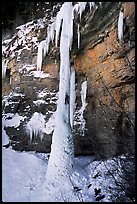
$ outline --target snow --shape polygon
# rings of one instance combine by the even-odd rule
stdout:
[[[120,10],[119,14],[118,23],[118,37],[119,41],[122,41],[123,37],[123,15],[124,15],[122,11]]]
[[[46,103],[45,100],[40,99],[32,102],[37,106],[42,105],[40,104],[45,104]]]
[[[46,97],[50,94],[49,93],[47,89],[46,87],[45,89],[38,93],[38,98],[41,98]]]
[[[32,65],[27,64],[23,66],[24,67],[19,68],[19,72],[25,74],[27,76],[33,76],[35,78],[44,78],[51,77],[50,74],[46,73],[44,73],[44,72],[39,70],[39,71],[34,70],[36,69],[36,67],[33,63]]]
[[[11,59],[17,56],[17,61],[21,60],[20,59],[20,55],[22,54],[22,51],[27,49],[29,51],[33,49],[33,52],[35,48],[36,50],[39,44],[38,40],[38,36],[37,34],[39,29],[43,29],[45,27],[46,17],[43,17],[45,18],[35,20],[27,23],[23,25],[19,26],[16,28],[16,32],[13,35],[11,39],[6,40],[2,41],[2,53],[3,57],[7,62],[7,58]]]
[[[32,192],[38,189],[42,184],[45,177],[45,175],[47,167],[47,163],[46,163],[34,155],[28,153],[22,152],[23,153],[17,152],[15,151],[10,148],[6,149],[7,148],[2,148],[2,201],[5,202],[30,202],[31,196],[32,196]]]
[[[46,198],[44,199],[43,191],[45,191],[45,180],[47,168],[48,160],[48,154],[43,153],[27,152],[20,152],[14,151],[11,147],[7,148],[2,147],[2,202],[39,202],[43,199],[45,203],[47,202]],[[79,189],[78,194],[82,198],[83,202],[92,202],[96,201],[95,188],[102,190],[100,194],[106,196],[99,202],[112,202],[121,194],[125,194],[120,190],[118,191],[116,186],[115,181],[109,172],[110,170],[113,171],[115,178],[119,181],[120,177],[119,173],[121,169],[117,166],[119,159],[123,157],[123,155],[120,157],[115,158],[104,161],[97,161],[95,157],[91,156],[82,156],[74,158],[74,164],[73,171],[71,176],[71,180],[76,190]],[[62,196],[64,197],[68,194],[63,187],[66,181],[64,179],[61,186],[62,188]],[[56,194],[55,190],[53,193]]]
[[[35,64],[30,64],[32,65],[29,64],[27,64],[25,65],[20,68],[19,67],[19,72],[26,72],[24,71],[28,72],[32,70],[36,69],[36,68]]]
[[[31,70],[30,75],[32,75],[36,78],[45,78],[50,77],[50,74],[46,73],[45,73],[42,71],[32,71]]]
[[[8,44],[13,40],[11,39],[6,39],[8,40],[4,40],[3,43],[4,44]]]
[[[11,119],[7,119],[3,117],[2,121],[3,119],[3,126],[6,127],[12,127],[16,128],[20,125],[21,121],[25,121],[23,120],[27,117],[26,116],[22,117],[24,116],[21,116],[17,113],[11,115],[12,118]]]
[[[7,136],[6,132],[2,126],[2,145],[7,145],[10,141],[8,135]]]
[[[47,96],[50,96],[49,100],[50,98],[50,101],[53,97],[54,96],[55,96],[55,93],[54,92],[50,92],[47,88],[44,88],[43,90],[39,92],[37,97],[40,98],[45,98],[43,97],[47,98]],[[57,99],[57,97],[55,97],[53,98]],[[57,93],[56,95],[58,95]]]

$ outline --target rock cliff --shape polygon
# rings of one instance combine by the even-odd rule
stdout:
[[[77,50],[77,23],[80,17],[76,16],[74,23],[74,31],[73,47],[71,55],[76,68],[76,108],[74,122],[74,133],[75,155],[81,155],[94,154],[102,157],[107,158],[124,153],[130,153],[134,154],[134,143],[135,135],[134,131],[135,121],[135,2],[129,2],[121,3],[115,2],[103,2],[100,6],[98,3],[91,13],[88,4],[86,9],[83,13],[80,25],[80,48]],[[58,90],[59,58],[59,48],[55,48],[54,44],[50,48],[48,56],[44,59],[42,69],[44,76],[40,77],[35,76],[36,68],[37,50],[39,42],[46,38],[46,32],[48,24],[52,22],[53,19],[44,18],[17,28],[15,33],[10,41],[6,41],[4,45],[6,48],[3,54],[3,61],[8,58],[8,70],[10,70],[10,78],[7,74],[2,83],[3,105],[3,115],[4,121],[13,119],[16,113],[24,117],[18,127],[13,127],[5,123],[4,127],[9,135],[13,148],[19,150],[33,150],[43,152],[49,152],[52,138],[52,134],[54,127],[47,133],[45,129],[42,133],[38,133],[38,137],[33,136],[31,141],[26,127],[35,112],[43,114],[47,128],[47,123],[53,119],[53,114],[55,114]],[[86,108],[83,115],[83,121],[79,114],[82,105],[81,98],[81,86],[84,81],[87,81],[87,87]],[[119,42],[118,35],[118,19],[120,8],[122,8],[124,13],[124,37],[122,42]],[[43,139],[39,137],[43,134]],[[83,124],[85,125],[83,130]]]

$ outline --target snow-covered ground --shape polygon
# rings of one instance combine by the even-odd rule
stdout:
[[[34,190],[38,188],[42,183],[46,173],[47,163],[38,158],[34,155],[27,153],[24,152],[20,153],[15,151],[10,148],[7,149],[3,148],[2,151],[2,198],[3,202],[30,202],[31,195]]]
[[[32,152],[19,152],[15,151],[10,147],[6,148],[2,146],[2,198],[3,202],[30,202],[34,201],[34,197],[38,201],[42,199],[41,196],[42,194],[40,193],[45,181],[49,154]],[[118,167],[115,165],[118,163],[113,160],[102,161],[98,161],[92,156],[78,156],[80,157],[75,157],[75,161],[73,171],[71,178],[74,187],[74,191],[76,191],[81,198],[82,198],[83,202],[91,202],[95,201],[106,202],[113,202],[114,199],[120,195],[117,194],[122,194],[122,191],[116,192],[116,185],[114,180],[109,171],[113,171],[113,175],[117,180],[121,179],[118,176]],[[3,128],[2,135],[3,145],[9,142],[8,136],[7,136],[5,131]],[[64,195],[67,193],[63,191]],[[46,198],[42,198],[45,199],[46,203]]]

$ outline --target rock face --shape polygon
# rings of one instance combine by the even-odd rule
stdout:
[[[80,42],[80,48],[77,50],[77,35],[74,35],[74,41],[72,53],[76,69],[76,108],[74,120],[74,133],[75,155],[95,154],[104,158],[108,158],[117,155],[128,152],[134,153],[134,142],[135,136],[134,132],[135,116],[135,32],[135,2],[128,2],[120,4],[117,2],[104,2],[99,6],[94,8],[93,12],[86,10],[82,17],[80,32],[81,37]],[[56,109],[58,86],[59,64],[59,49],[52,47],[48,56],[43,62],[42,71],[50,74],[50,77],[40,78],[34,77],[36,66],[36,60],[37,44],[34,44],[33,49],[21,51],[20,60],[14,57],[10,60],[8,65],[12,73],[12,82],[9,87],[5,78],[3,81],[3,97],[12,91],[23,95],[17,96],[12,94],[3,105],[4,109],[4,114],[17,113],[25,118],[17,128],[4,126],[10,138],[13,148],[19,150],[33,150],[43,152],[49,152],[52,138],[52,131],[48,135],[45,131],[42,140],[34,135],[31,142],[29,136],[26,130],[26,126],[32,116],[35,112],[42,113],[45,117],[46,124]],[[124,14],[124,37],[121,43],[118,39],[118,30],[117,26],[119,11],[122,6]],[[87,86],[86,107],[83,113],[83,118],[79,115],[82,106],[81,97],[81,86],[84,81],[87,81]],[[38,43],[44,34],[47,27],[45,20],[45,25],[41,28],[32,30],[29,35],[37,38]],[[38,94],[44,91],[45,95],[40,99]],[[74,30],[77,28],[74,23]],[[22,68],[25,63],[26,68]],[[28,67],[30,63],[32,67]],[[41,99],[45,102],[39,100]]]
[[[119,154],[126,151],[131,150],[134,145],[134,131],[135,95],[135,52],[134,48],[135,44],[135,36],[134,21],[135,17],[134,2],[122,4],[124,11],[124,38],[122,43],[118,42],[117,31],[117,17],[116,12],[118,8],[114,1],[111,6],[111,10],[108,9],[110,5],[106,4],[108,7],[105,12],[107,12],[101,23],[90,24],[90,18],[87,22],[88,31],[83,31],[83,35],[87,36],[84,41],[80,50],[76,56],[75,63],[77,70],[78,80],[81,80],[83,74],[83,81],[86,76],[88,82],[87,107],[85,114],[86,126],[85,137],[90,138],[91,148],[93,147],[100,155],[104,154],[104,156]],[[102,4],[102,8],[96,11],[95,17],[101,18],[100,14],[104,8]],[[91,33],[91,38],[86,35]],[[110,12],[113,17],[109,18]],[[95,30],[99,32],[96,33],[92,32]],[[102,23],[107,20],[105,24]],[[107,34],[105,33],[107,29]],[[94,23],[94,16],[93,21]]]

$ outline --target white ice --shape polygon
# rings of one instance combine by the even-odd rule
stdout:
[[[120,9],[118,21],[118,37],[119,41],[122,41],[123,37],[123,13]]]
[[[55,114],[54,112],[46,123],[45,126],[46,126],[44,130],[45,133],[47,134],[51,134],[53,131],[55,127],[55,123],[56,111]]]
[[[81,100],[82,104],[81,108],[77,111],[76,110],[75,117],[77,117],[77,124],[81,125],[80,126],[79,129],[82,136],[84,136],[86,122],[84,118],[84,115],[83,115],[87,105],[86,99],[87,93],[87,81],[83,81],[85,82],[82,82],[81,87],[81,93],[80,91],[81,95]]]
[[[8,60],[3,59],[2,62],[2,77],[3,79],[6,75],[7,66]]]
[[[88,104],[86,102],[87,88],[87,81],[84,81],[81,85],[81,90],[80,94],[81,92],[81,98],[83,110],[86,106]]]
[[[45,129],[45,116],[41,113],[35,112],[32,116],[30,120],[27,124],[27,125],[26,129],[29,134],[31,142],[33,138],[34,137],[32,136],[37,137],[39,136],[42,140],[43,136],[43,133]]]
[[[76,92],[75,88],[76,90],[75,83],[75,69],[74,64],[72,67],[71,65],[71,69],[70,82],[70,120],[71,128],[73,128],[73,124],[74,116],[75,109],[76,103],[75,105],[76,96]]]

